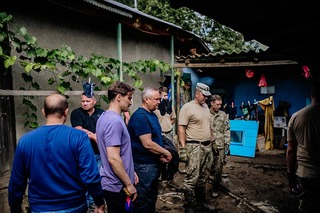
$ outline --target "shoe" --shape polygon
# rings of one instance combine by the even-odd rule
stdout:
[[[203,203],[202,207],[207,210],[212,211],[214,211],[216,209],[214,205],[209,203]]]
[[[171,180],[167,182],[167,186],[168,186],[175,189],[176,190],[181,190],[182,188],[176,184],[173,180]]]
[[[211,196],[214,198],[218,197],[219,195],[217,190],[212,190]]]
[[[163,192],[162,193],[166,190],[167,186],[167,181],[165,180],[161,180],[158,187],[159,187],[159,192]]]

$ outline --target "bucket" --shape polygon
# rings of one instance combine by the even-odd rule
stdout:
[[[265,152],[266,151],[265,146],[265,137],[263,136],[258,136],[257,139],[257,147],[260,153],[261,152]]]

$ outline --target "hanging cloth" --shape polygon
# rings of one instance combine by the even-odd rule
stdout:
[[[264,110],[265,120],[264,128],[265,134],[264,133],[265,139],[265,149],[268,150],[272,150],[273,148],[274,135],[273,132],[274,120],[274,116],[273,114],[275,109],[274,104],[273,96],[270,96],[270,97],[263,100],[259,101],[258,102],[261,108]]]

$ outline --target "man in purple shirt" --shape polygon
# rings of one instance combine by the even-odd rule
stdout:
[[[130,136],[121,114],[123,112],[127,112],[132,103],[132,96],[135,89],[119,80],[109,87],[108,92],[108,97],[110,101],[108,110],[104,112],[97,121],[96,132],[99,151],[101,156],[102,164],[100,172],[102,187],[103,188],[108,209],[108,213],[126,213],[132,207],[131,204],[126,202],[129,195],[132,202],[137,198],[137,192],[134,185],[138,182],[138,178],[135,176],[130,139]]]

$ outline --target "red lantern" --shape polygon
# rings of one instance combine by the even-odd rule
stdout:
[[[248,78],[252,78],[254,75],[254,71],[250,70],[251,69],[246,69],[245,73],[246,71],[246,75]]]
[[[311,75],[310,70],[308,66],[303,66],[302,69],[303,69],[303,73],[302,73],[306,80],[307,79],[311,77]]]

